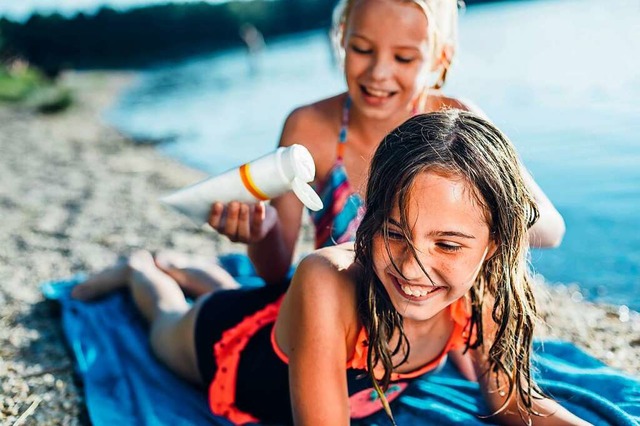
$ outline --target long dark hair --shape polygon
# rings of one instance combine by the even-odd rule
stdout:
[[[415,116],[391,132],[380,144],[371,163],[366,194],[366,211],[356,236],[356,259],[363,267],[364,275],[357,288],[359,316],[369,338],[367,364],[374,385],[389,415],[393,421],[383,390],[388,387],[393,368],[392,357],[405,346],[405,360],[408,355],[409,343],[404,333],[402,316],[394,308],[388,295],[374,271],[372,244],[375,237],[382,234],[388,251],[387,220],[396,204],[400,210],[400,223],[406,236],[410,236],[410,227],[407,223],[406,207],[413,182],[420,173],[428,170],[465,179],[473,190],[475,198],[484,211],[492,239],[497,247],[495,254],[485,262],[469,294],[471,309],[470,327],[474,340],[468,340],[466,350],[484,345],[483,311],[488,308],[498,328],[488,352],[489,369],[486,373],[502,374],[508,381],[508,399],[515,392],[528,414],[533,414],[532,399],[539,390],[531,378],[530,355],[536,311],[528,268],[528,230],[538,218],[538,209],[524,181],[518,156],[509,140],[490,122],[474,114],[456,109]],[[384,368],[384,376],[378,382],[372,372],[377,364]],[[393,348],[389,343],[395,331],[400,336]],[[483,306],[488,295],[494,306]],[[410,247],[417,259],[415,248],[407,237]]]

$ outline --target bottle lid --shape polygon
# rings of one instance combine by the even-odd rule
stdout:
[[[297,177],[295,177],[291,183],[292,189],[294,193],[303,204],[308,208],[313,211],[318,211],[322,209],[323,205],[322,201],[318,195],[309,184],[305,182]]]
[[[283,155],[283,164],[286,170],[285,172],[290,179],[297,178],[305,182],[312,182],[315,176],[315,164],[312,156],[305,146],[294,144],[284,149]],[[293,175],[289,175],[290,172]]]

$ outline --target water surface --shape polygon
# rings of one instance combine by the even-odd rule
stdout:
[[[640,78],[640,25],[640,2],[621,0],[559,0],[553,1],[511,2],[469,7],[461,19],[460,50],[446,88],[449,94],[473,100],[512,138],[528,168],[566,219],[567,231],[562,247],[556,250],[535,250],[532,257],[533,266],[551,282],[578,283],[588,298],[640,308],[640,300],[632,296],[640,293],[640,238],[638,212],[640,205]],[[251,73],[244,50],[238,49],[202,56],[181,63],[167,63],[144,73],[138,86],[125,95],[118,107],[109,114],[109,119],[134,136],[172,140],[158,148],[179,160],[210,173],[219,172],[275,148],[284,118],[296,106],[343,91],[342,77],[333,64],[325,33],[315,32],[272,41],[259,59],[259,73]]]

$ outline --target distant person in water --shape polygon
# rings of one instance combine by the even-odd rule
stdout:
[[[85,291],[76,295],[91,299],[128,284],[136,304],[150,324],[151,345],[159,359],[184,378],[207,387],[211,411],[238,424],[262,422],[269,424],[346,425],[374,407],[385,410],[393,425],[393,414],[387,400],[397,396],[412,379],[437,369],[451,350],[467,349],[470,366],[476,374],[492,422],[503,424],[580,425],[587,424],[545,396],[533,381],[530,360],[536,310],[528,268],[528,229],[538,220],[538,209],[512,144],[489,121],[469,112],[453,110],[414,116],[384,138],[372,158],[365,200],[365,212],[353,243],[322,249],[305,258],[298,267],[291,284],[210,293],[190,307],[178,283],[156,266],[150,253],[140,252],[131,257],[129,281],[120,283],[85,285]],[[358,397],[359,393],[369,394],[377,392],[375,403]]]
[[[249,71],[252,76],[257,74],[259,70],[262,51],[265,47],[265,42],[262,33],[253,25],[249,23],[245,23],[240,28],[239,33],[247,49],[248,62],[249,66]]]

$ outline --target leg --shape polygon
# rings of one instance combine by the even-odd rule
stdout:
[[[126,285],[130,288],[135,304],[150,324],[150,342],[155,355],[170,368],[180,376],[195,383],[200,383],[200,379],[195,352],[194,331],[199,303],[193,307],[187,302],[179,285],[169,276],[157,268],[150,253],[141,251],[131,255],[125,268],[111,270],[109,275],[98,276],[79,285],[73,296],[85,300],[97,297],[112,289]],[[114,279],[125,270],[126,280],[119,283]]]
[[[207,259],[187,256],[176,252],[165,251],[158,254],[155,258],[156,266],[166,274],[173,278],[178,285],[188,294],[196,297],[222,289],[234,289],[239,287],[238,282],[225,270],[219,265]],[[81,300],[92,300],[123,286],[130,279],[132,272],[129,258],[121,258],[112,266],[92,276],[72,290],[72,297]]]
[[[193,296],[198,296],[222,289],[235,289],[239,287],[238,282],[222,267],[209,259],[191,256],[171,251],[165,251],[158,253],[155,257],[156,266],[176,280],[183,290]]]

